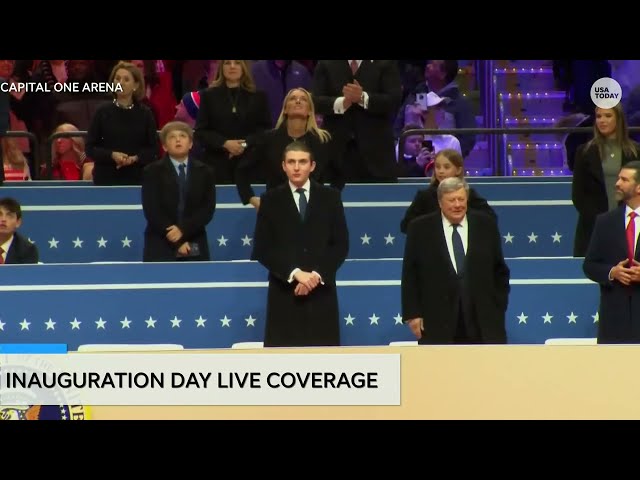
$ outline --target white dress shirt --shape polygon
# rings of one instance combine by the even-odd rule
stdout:
[[[343,103],[344,99],[344,95],[336,98],[334,102],[334,113],[339,114],[344,114],[346,110],[345,111]],[[364,109],[368,109],[368,104],[369,98],[368,94],[363,90],[363,98],[359,103]],[[363,61],[364,60],[356,60],[359,69]],[[347,60],[350,69],[351,62],[354,60]]]
[[[635,256],[635,249],[638,241],[640,226],[640,207],[635,209],[636,217],[634,218],[635,226],[635,231],[634,252],[634,258]],[[628,226],[631,219],[630,219],[629,215],[632,210],[627,204],[625,211],[625,231]]]
[[[299,188],[289,181],[289,186],[291,190],[294,200],[299,212],[300,210],[300,193],[295,191]],[[306,198],[308,206],[310,195],[310,182],[309,178],[302,187],[305,191],[304,194]]]
[[[447,247],[452,265],[458,273],[453,247],[452,236],[454,229],[451,222],[443,215],[442,216],[443,228]],[[466,214],[457,228],[459,234],[461,238],[465,254],[466,255],[468,248],[468,223]]]
[[[295,191],[299,188],[289,181],[289,186],[291,190],[293,197],[299,212],[300,212],[300,193]],[[302,187],[304,190],[304,194],[307,200],[307,209],[309,204],[310,194],[310,181],[309,178]],[[288,283],[293,283],[294,277],[301,269],[297,267],[289,274]],[[321,284],[325,285],[324,284],[321,277],[318,273],[314,271],[314,272],[321,280]]]
[[[635,209],[636,217],[634,218],[635,226],[634,256],[635,258],[636,248],[638,241],[640,226],[640,207]],[[630,220],[629,213],[634,210],[627,205],[625,208],[625,232],[628,227]],[[615,266],[610,269],[608,277],[609,281],[613,281],[612,271]],[[632,265],[628,265],[627,268],[634,266]]]

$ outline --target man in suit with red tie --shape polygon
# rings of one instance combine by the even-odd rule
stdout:
[[[269,190],[262,195],[256,222],[252,260],[258,260],[269,272],[269,279],[266,326],[264,342],[265,347],[320,346],[340,346],[339,312],[336,285],[336,273],[347,257],[349,244],[347,225],[344,210],[339,191],[308,178],[316,166],[309,146],[301,142],[294,141],[285,148],[282,165],[289,182]]]
[[[142,205],[147,224],[144,235],[143,262],[198,261],[209,261],[210,257],[206,227],[212,219],[216,208],[216,193],[213,169],[189,154],[193,144],[193,130],[188,124],[178,121],[166,123],[160,133],[160,139],[166,152],[163,158],[145,167],[142,188]]]
[[[403,318],[421,344],[506,344],[505,314],[508,304],[510,271],[504,260],[501,245],[501,238],[496,220],[484,212],[467,209],[469,186],[464,179],[454,177],[443,180],[438,187],[439,211],[418,218],[409,224],[403,261],[401,291]]]
[[[16,232],[22,223],[22,213],[20,204],[14,198],[2,198],[0,201],[0,265],[11,264],[36,264],[39,260],[39,254],[36,245]]]
[[[640,227],[640,161],[630,161],[621,168],[615,187],[617,199],[623,201],[617,209],[598,215],[583,265],[584,272],[588,278],[600,285],[600,297],[598,331],[597,337],[598,343],[640,343],[640,265],[637,246]]]
[[[321,60],[315,68],[312,89],[317,113],[323,115],[323,127],[332,134],[332,149],[337,158],[341,159],[343,180],[347,182],[397,182],[397,167],[395,157],[395,140],[393,130],[393,119],[401,101],[401,82],[399,72],[395,61],[385,60]]]

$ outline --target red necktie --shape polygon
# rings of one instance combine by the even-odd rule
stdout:
[[[2,256],[4,252],[3,248],[0,247],[0,265],[1,265],[5,263],[4,260],[3,256]]]
[[[352,69],[352,74],[355,75],[359,67],[358,68],[358,64],[357,60],[352,60],[350,63],[351,71]]]
[[[635,220],[634,220],[637,215],[635,211],[631,211],[628,215],[630,219],[626,229],[628,256],[629,263],[628,268],[631,268],[633,265],[633,260],[635,256]]]

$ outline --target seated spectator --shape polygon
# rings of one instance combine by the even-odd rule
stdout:
[[[22,225],[22,213],[20,204],[14,198],[2,198],[0,201],[0,265],[13,264],[36,264],[39,260],[39,256],[37,247],[27,239],[17,233],[17,229]]]
[[[51,158],[52,173],[50,178],[58,180],[92,180],[93,176],[93,161],[86,156],[84,138],[81,136],[73,137],[60,137],[56,138],[52,145]],[[70,132],[79,132],[78,128],[71,124],[62,124],[57,127],[53,133]],[[43,164],[41,168],[41,178],[48,178],[47,173],[47,165]]]
[[[411,117],[416,119],[422,124],[424,129],[435,129],[446,128],[446,105],[447,99],[439,96],[432,92],[424,95],[422,102],[407,106],[407,112]],[[454,149],[462,154],[461,146],[459,141],[455,136],[448,134],[442,134],[438,135],[424,135],[423,140],[427,142],[431,151],[435,155],[442,150],[447,149]]]
[[[397,149],[398,177],[423,177],[428,176],[428,167],[433,164],[434,155],[432,151],[424,141],[424,135],[418,134],[404,137],[404,146],[402,158],[399,157],[398,147]],[[405,126],[403,132],[422,128],[422,126],[415,124],[410,124]]]
[[[470,103],[462,94],[455,80],[458,73],[458,62],[454,60],[430,60],[426,66],[424,76],[425,82],[418,85],[406,98],[397,115],[394,126],[395,134],[399,135],[405,125],[409,123],[416,123],[416,117],[410,115],[416,111],[408,108],[416,103],[417,94],[433,92],[438,96],[448,99],[444,107],[446,114],[439,128],[473,128],[477,127],[475,117]],[[459,139],[463,158],[467,157],[475,145],[476,136],[472,134],[461,135]]]
[[[180,103],[176,107],[176,112],[174,120],[186,123],[192,128],[194,128],[200,106],[200,91],[193,91],[184,95]]]
[[[437,194],[438,186],[444,179],[454,177],[464,178],[463,162],[463,158],[459,151],[451,149],[445,149],[436,154],[434,174],[431,179],[430,185],[427,189],[419,190],[416,194],[403,219],[400,224],[400,228],[403,233],[407,232],[409,224],[417,217],[440,210]],[[483,211],[496,218],[496,213],[489,205],[487,201],[483,198],[471,187],[469,191],[468,204],[468,208]]]
[[[26,181],[31,180],[31,174],[29,164],[24,154],[19,148],[17,143],[14,138],[6,137],[2,137],[0,141],[2,156],[4,176],[4,181]]]

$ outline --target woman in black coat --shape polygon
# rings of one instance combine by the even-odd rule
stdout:
[[[236,172],[236,184],[239,196],[244,205],[250,204],[256,208],[259,207],[260,198],[254,192],[251,183],[265,183],[267,190],[287,182],[287,178],[282,165],[284,152],[287,145],[294,141],[304,142],[310,149],[316,165],[310,177],[321,183],[333,182],[338,175],[336,171],[336,167],[328,150],[331,138],[328,132],[318,127],[315,115],[315,110],[311,95],[308,91],[302,88],[296,88],[289,91],[283,102],[283,107],[276,124],[275,128],[266,132],[257,138],[255,145],[250,147],[238,165]]]
[[[619,204],[616,194],[615,184],[621,167],[630,161],[640,159],[640,145],[630,139],[625,116],[620,103],[613,108],[609,109],[596,108],[593,139],[579,147],[575,157],[572,184],[572,200],[578,214],[574,243],[574,257],[585,257],[597,215],[617,208]]]
[[[195,125],[195,139],[204,149],[203,161],[214,169],[216,184],[234,184],[237,165],[242,159],[246,149],[255,143],[257,136],[271,127],[271,118],[266,93],[256,89],[251,73],[245,60],[222,60],[215,79],[212,83],[211,87],[201,92],[199,108]]]

